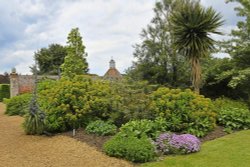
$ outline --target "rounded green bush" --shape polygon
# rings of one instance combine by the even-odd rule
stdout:
[[[154,146],[151,141],[147,138],[138,138],[133,136],[129,136],[125,137],[120,134],[118,134],[104,144],[103,148],[105,153],[110,156],[121,158],[134,162],[146,162],[150,161],[154,159],[156,155]]]
[[[83,76],[77,76],[69,80],[63,78],[58,81],[54,82],[47,82],[40,84],[39,93],[39,103],[41,108],[46,114],[46,123],[47,131],[52,132],[57,132],[64,131],[82,126],[84,124],[85,126],[91,121],[98,119],[108,120],[111,112],[112,112],[111,90],[108,82],[99,80],[93,80],[87,77]]]
[[[99,120],[92,122],[89,124],[88,125],[85,130],[86,130],[87,133],[92,134],[96,134],[100,136],[114,135],[116,133],[117,129],[118,128],[114,125],[110,123],[102,121],[103,120]]]
[[[189,89],[184,90],[164,88],[160,88],[154,92],[150,95],[151,101],[151,109],[153,113],[156,117],[164,117],[167,121],[169,131],[178,132],[183,132],[192,134],[201,137],[205,135],[210,131],[216,126],[216,113],[214,112],[214,108],[213,104],[211,100],[195,93]]]
[[[23,94],[21,95],[15,96],[10,99],[5,99],[4,102],[6,105],[6,110],[5,114],[10,115],[18,115],[22,116],[26,114],[28,112],[29,108],[29,106],[31,98],[31,94]]]

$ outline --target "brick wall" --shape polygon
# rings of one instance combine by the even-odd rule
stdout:
[[[16,73],[11,73],[10,76],[10,93],[11,97],[13,97],[20,94],[32,92],[34,87],[35,80],[33,75],[19,75]],[[55,79],[55,80],[59,78],[58,76],[38,76],[38,79],[44,78]]]

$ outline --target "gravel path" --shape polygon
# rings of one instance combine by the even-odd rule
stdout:
[[[79,167],[130,167],[133,165],[125,161],[114,158],[109,157],[91,147],[86,144],[65,136],[48,137],[38,136],[29,136],[25,135],[21,127],[21,123],[23,122],[23,118],[16,116],[8,116],[4,115],[4,110],[5,106],[0,102],[0,167]]]

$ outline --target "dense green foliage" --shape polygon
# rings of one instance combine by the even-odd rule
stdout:
[[[247,105],[244,102],[232,100],[224,98],[219,98],[221,99],[216,99],[214,103],[215,103],[217,114],[218,112],[217,120],[218,124],[223,126],[227,132],[232,132],[232,130],[249,129],[250,127],[250,112]]]
[[[24,94],[20,95],[13,97],[10,99],[5,99],[4,102],[6,105],[6,110],[5,114],[10,115],[18,115],[22,116],[26,114],[27,112],[28,114],[29,107],[29,103],[31,99],[31,95],[29,94]]]
[[[95,134],[101,136],[114,135],[117,131],[117,127],[115,125],[108,122],[105,122],[101,120],[96,120],[98,121],[94,121],[88,124],[85,130],[86,130],[87,133],[91,134]]]
[[[245,102],[237,100],[233,100],[228,98],[222,97],[224,98],[218,98],[214,101],[214,105],[215,105],[217,111],[221,109],[234,108],[248,109],[248,105]]]
[[[80,75],[88,72],[88,64],[86,60],[87,53],[85,53],[85,46],[83,45],[82,38],[81,36],[78,28],[73,28],[69,34],[68,36],[68,40],[67,42],[68,46],[66,47],[67,51],[67,55],[64,60],[64,62],[61,66],[62,72],[62,76],[70,78],[73,76],[78,75]]]
[[[92,120],[101,119],[105,120],[109,119],[110,114],[112,111],[112,98],[111,90],[109,86],[108,82],[99,80],[91,80],[90,78],[81,76],[77,76],[71,80],[63,79],[55,82],[51,81],[47,82],[40,86],[39,90],[39,95],[40,99],[39,102],[42,110],[46,112],[46,122],[48,131],[64,131],[68,129],[75,128],[83,125],[83,123],[88,124]]]
[[[8,84],[0,84],[0,102],[3,101],[4,98],[9,98],[10,96],[10,85]]]
[[[226,108],[218,111],[218,124],[223,126],[225,127],[225,131],[230,132],[233,130],[248,129],[250,128],[250,112],[248,109],[234,108]]]
[[[158,116],[166,118],[168,125],[169,130],[175,132],[184,132],[196,135],[196,136],[201,137],[205,135],[215,127],[215,119],[216,115],[214,112],[214,108],[213,104],[211,100],[195,93],[188,89],[182,91],[179,89],[158,88],[158,90],[152,93],[151,98],[152,100],[151,107],[155,116]]]
[[[111,113],[111,119],[115,124],[119,126],[129,121],[129,120],[140,119],[148,119],[152,118],[152,114],[149,110],[149,101],[148,94],[149,94],[158,86],[151,86],[146,83],[148,82],[139,81],[141,82],[132,81],[128,79],[123,79],[122,81],[116,82],[111,82],[111,88],[114,93],[113,94],[112,99],[113,103],[113,107],[116,112]]]
[[[125,137],[119,134],[118,134],[104,144],[103,148],[106,154],[110,156],[112,156],[125,159],[134,162],[145,162],[150,161],[154,159],[156,155],[155,153],[155,149],[153,145],[149,139],[144,137],[145,138],[140,138],[140,139],[133,136],[131,136]]]
[[[154,16],[151,20],[147,27],[142,30],[141,35],[142,42],[135,45],[134,57],[135,57],[137,61],[133,62],[133,67],[129,68],[127,72],[129,76],[136,80],[146,80],[153,84],[161,84],[166,85],[172,87],[180,86],[185,87],[190,84],[189,79],[189,73],[186,71],[191,71],[183,55],[177,53],[173,45],[173,36],[170,28],[169,18],[169,14],[178,7],[178,0],[162,0],[155,3],[154,12]]]
[[[225,85],[223,90],[228,89],[228,91],[223,95],[233,98],[242,98],[250,104],[250,89],[249,85],[250,81],[250,53],[250,40],[249,36],[250,28],[250,1],[244,0],[228,0],[228,2],[238,2],[238,6],[235,9],[237,13],[237,16],[241,17],[239,22],[237,24],[237,28],[231,31],[231,38],[227,41],[222,42],[222,52],[225,52],[229,54],[231,58],[229,61],[231,65],[229,66],[230,68],[225,69],[216,74],[216,78],[214,78],[216,85]],[[220,65],[221,67],[225,66],[224,63]],[[213,72],[216,73],[216,70]]]
[[[121,126],[120,131],[121,135],[126,136],[133,136],[139,138],[147,137],[150,138],[156,138],[161,132],[165,132],[168,129],[166,120],[163,118],[159,118],[161,117],[157,118],[153,121],[144,119],[143,120],[139,120],[131,121]]]
[[[67,53],[65,47],[58,44],[52,44],[47,47],[49,48],[42,48],[36,52],[35,51],[35,56],[34,56],[38,64],[39,71],[37,72],[40,74],[48,74],[53,75],[58,74],[60,65],[63,64],[64,59]]]

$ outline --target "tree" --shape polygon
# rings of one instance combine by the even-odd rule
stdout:
[[[67,48],[67,55],[64,60],[64,62],[61,66],[62,72],[62,76],[65,77],[72,78],[72,76],[77,75],[83,74],[88,72],[88,64],[86,61],[87,52],[86,54],[85,51],[85,46],[83,45],[82,38],[81,36],[78,28],[73,28],[69,34],[67,44],[69,45],[65,48]]]
[[[225,45],[225,51],[230,54],[231,57],[234,64],[233,69],[225,71],[225,72],[221,74],[218,78],[220,80],[227,78],[230,78],[230,81],[228,82],[228,86],[235,89],[237,88],[242,90],[247,96],[248,97],[248,101],[250,104],[250,89],[249,85],[250,81],[250,1],[246,0],[229,0],[226,2],[237,2],[241,5],[240,7],[236,7],[235,10],[237,11],[237,15],[243,18],[244,20],[238,22],[237,25],[237,29],[233,30],[232,31],[231,33],[232,39],[231,39],[225,43],[228,45]]]
[[[36,61],[37,61],[39,70],[38,73],[41,74],[58,74],[59,68],[63,62],[66,55],[67,54],[66,49],[66,48],[58,44],[52,44],[47,47],[49,48],[43,48],[37,51],[34,56]],[[34,69],[32,66],[31,68],[34,74]]]
[[[179,9],[173,12],[171,16],[171,29],[173,30],[173,34],[175,39],[174,44],[179,53],[183,53],[190,61],[192,70],[191,69],[192,81],[192,85],[194,88],[195,92],[199,93],[201,82],[201,70],[200,59],[209,55],[209,52],[215,49],[214,45],[215,41],[211,38],[211,34],[222,34],[217,30],[223,23],[221,15],[214,10],[210,7],[206,9],[200,5],[199,1],[182,0]]]
[[[134,46],[135,50],[134,52],[134,56],[137,60],[130,69],[126,73],[134,79],[147,80],[151,83],[156,84],[162,84],[174,87],[181,86],[185,86],[189,84],[189,77],[187,72],[189,69],[186,62],[184,57],[180,53],[179,55],[173,47],[173,37],[171,33],[170,25],[169,20],[170,13],[178,6],[178,0],[160,0],[162,1],[156,2],[154,10],[155,15],[151,21],[146,28],[142,30],[141,36],[142,42]]]

